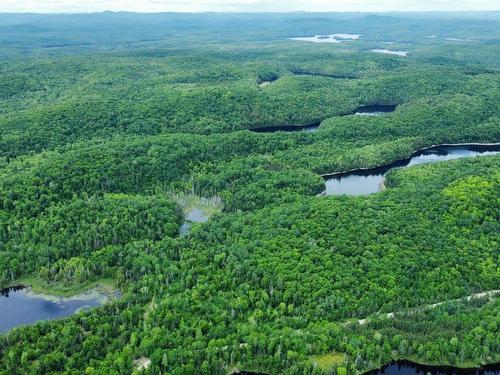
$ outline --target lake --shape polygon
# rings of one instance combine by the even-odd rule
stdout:
[[[313,132],[317,130],[322,122],[315,122],[310,124],[304,125],[293,125],[273,126],[269,126],[250,129],[251,131],[259,133],[271,133],[281,131],[289,132],[302,131],[306,131]]]
[[[320,127],[321,121],[317,121],[312,123],[304,125],[292,125],[272,126],[268,126],[260,127],[249,129],[251,131],[261,133],[270,133],[282,131],[289,132],[302,131],[315,132]],[[383,105],[378,104],[374,105],[370,105],[358,107],[355,111],[347,114],[341,116],[351,115],[376,116],[383,115],[392,112],[396,109],[397,105]]]
[[[405,167],[442,161],[484,155],[491,155],[500,152],[500,143],[493,145],[455,145],[437,146],[425,149],[415,152],[411,158],[394,162],[388,165],[369,169],[360,169],[348,172],[329,175],[324,176],[326,189],[323,195],[365,195],[381,191],[386,173],[390,170],[397,167]]]
[[[34,294],[29,288],[22,286],[7,288],[0,291],[0,333],[3,333],[17,326],[33,324],[38,321],[45,320],[51,320],[66,317],[73,314],[78,311],[102,305],[109,299],[109,296],[94,289],[71,298],[66,298]]]
[[[500,375],[500,364],[493,364],[478,368],[465,369],[448,366],[429,366],[417,364],[413,362],[404,360],[393,362],[386,365],[379,369],[373,370],[365,373],[365,375],[424,375],[428,374],[437,375]],[[267,375],[263,373],[249,372],[243,371],[235,373],[235,375]]]
[[[394,112],[397,106],[398,105],[385,105],[378,104],[374,105],[369,105],[360,107],[356,110],[354,114],[356,115],[371,116],[376,116],[383,115],[389,113]]]
[[[496,375],[500,374],[500,364],[496,364],[485,366],[480,368],[466,369],[457,368],[449,366],[426,366],[403,360],[388,364],[379,369],[371,371],[365,374],[372,375],[424,375],[429,373],[433,375]]]
[[[339,34],[320,35],[316,35],[312,37],[300,37],[288,38],[296,41],[304,41],[316,43],[340,43],[346,41],[354,40],[358,39],[362,35],[353,34],[349,34],[337,33]]]

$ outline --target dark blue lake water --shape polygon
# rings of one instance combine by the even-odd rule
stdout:
[[[438,375],[496,375],[500,374],[500,364],[496,364],[474,369],[463,369],[447,366],[427,366],[421,365],[408,361],[397,361],[384,366],[380,369],[368,372],[367,375],[423,375],[427,374]]]
[[[0,333],[5,332],[17,326],[32,324],[41,320],[49,320],[61,318],[71,315],[81,309],[90,308],[103,304],[108,298],[94,291],[82,294],[74,298],[52,298],[48,299],[44,297],[35,295],[27,288],[14,287],[2,290],[0,294]]]
[[[397,167],[407,167],[415,165],[431,163],[448,160],[486,155],[496,154],[500,152],[500,144],[496,145],[474,145],[438,146],[416,152],[411,158],[395,162],[389,165],[384,166],[371,169],[361,170],[325,176],[325,184],[326,186],[325,195],[365,195],[381,191],[386,173],[390,170]]]

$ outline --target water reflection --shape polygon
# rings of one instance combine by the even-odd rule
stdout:
[[[497,154],[500,150],[500,144],[498,145],[468,145],[446,146],[438,146],[417,152],[409,159],[395,162],[389,165],[371,169],[360,170],[328,176],[326,176],[326,186],[325,195],[340,195],[344,194],[351,195],[365,195],[377,192],[382,190],[385,174],[390,170],[397,167],[403,167],[436,162],[476,156]]]
[[[5,332],[17,326],[31,324],[41,320],[50,320],[65,317],[81,310],[101,305],[109,299],[109,296],[94,290],[89,291],[72,298],[62,298],[51,296],[44,296],[35,294],[28,288],[20,286],[1,290],[0,297],[0,333]]]
[[[395,105],[370,105],[366,106],[363,106],[358,108],[355,112],[356,115],[373,116],[381,115],[386,114],[392,112],[394,112],[397,106]]]
[[[304,125],[294,125],[278,126],[274,126],[262,127],[250,129],[251,131],[259,133],[269,133],[283,131],[287,132],[304,131],[315,132],[319,127],[321,122],[315,122],[315,123]]]
[[[369,375],[419,375],[427,374],[438,375],[496,375],[500,374],[500,364],[494,364],[478,368],[464,369],[448,366],[429,366],[421,365],[408,361],[398,361],[388,364],[380,369],[368,372]]]
[[[209,215],[203,210],[199,208],[193,208],[186,214],[184,223],[182,225],[180,229],[180,235],[183,236],[188,234],[191,228],[193,223],[204,223],[208,221],[209,219]]]

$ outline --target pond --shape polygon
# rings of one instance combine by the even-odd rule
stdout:
[[[209,219],[209,215],[203,210],[199,208],[193,208],[185,215],[185,220],[180,229],[180,236],[184,236],[188,234],[191,228],[193,223],[204,223],[208,221]]]
[[[324,175],[325,181],[326,189],[323,195],[366,195],[383,190],[383,186],[385,175],[389,170],[398,167],[404,167],[435,162],[476,156],[481,155],[491,155],[500,152],[500,144],[484,145],[478,145],[471,144],[467,145],[444,145],[432,147],[415,152],[411,158],[394,162],[388,165],[369,169],[360,169],[347,172],[329,175]]]
[[[408,52],[409,51],[399,51],[384,49],[372,49],[371,51],[376,53],[380,53],[392,55],[403,56],[407,56]]]
[[[259,78],[257,79],[257,83],[260,88],[264,88],[270,85],[274,82],[278,80],[280,77],[276,75],[277,76],[272,76],[268,78],[263,79]]]
[[[422,365],[407,361],[402,360],[388,364],[379,369],[371,371],[365,374],[374,375],[423,375],[427,374],[438,375],[496,375],[500,374],[500,364],[494,364],[478,368],[466,369],[457,368],[449,366],[430,366]]]
[[[22,286],[18,286],[0,290],[0,333],[3,333],[17,326],[32,324],[38,321],[56,319],[66,317],[75,313],[81,310],[99,306],[109,300],[110,296],[95,289],[70,298],[40,295],[33,293],[30,288]]]

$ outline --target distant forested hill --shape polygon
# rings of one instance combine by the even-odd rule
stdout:
[[[364,34],[369,39],[384,37],[397,41],[411,41],[428,35],[453,33],[453,37],[465,37],[483,40],[498,40],[499,12],[428,13],[424,14],[404,13],[369,14],[357,13],[292,13],[284,14],[266,13],[228,14],[218,13],[196,14],[168,13],[147,14],[118,12],[103,12],[105,13],[56,15],[46,14],[0,14],[0,40],[4,47],[29,53],[33,49],[50,50],[63,49],[78,53],[75,48],[82,50],[122,49],[130,48],[130,44],[185,47],[186,37],[189,42],[194,44],[211,43],[227,43],[239,40],[252,41],[268,41],[292,37],[339,32]]]

